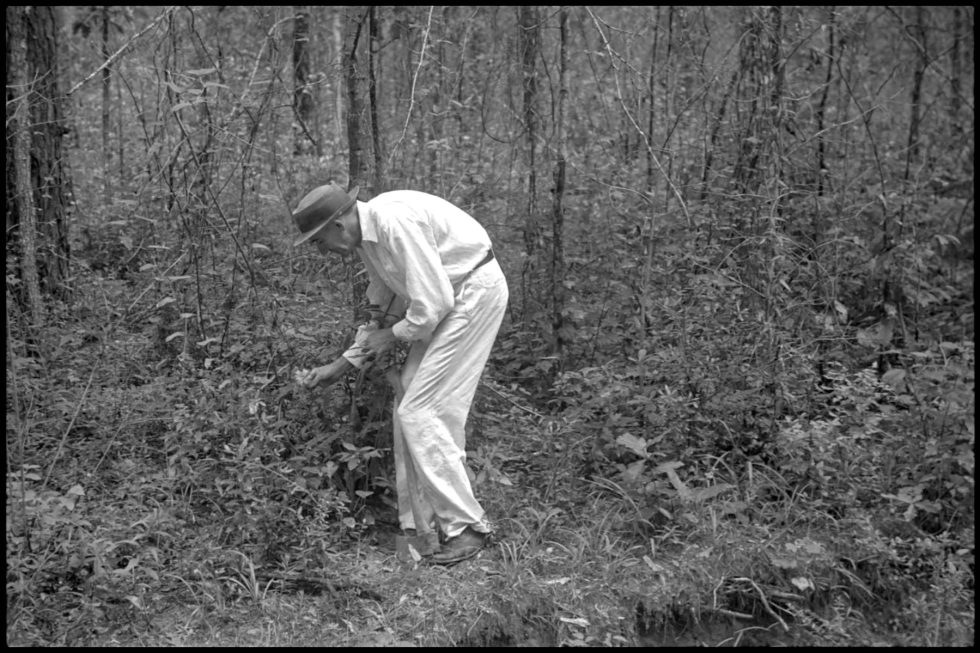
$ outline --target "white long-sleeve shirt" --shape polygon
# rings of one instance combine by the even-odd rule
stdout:
[[[392,326],[396,338],[407,341],[428,340],[438,325],[454,306],[455,288],[485,257],[491,246],[490,238],[485,229],[470,215],[444,199],[419,191],[399,190],[382,193],[368,202],[357,202],[362,239],[358,252],[369,275],[368,300],[384,309],[394,296],[401,298],[406,306],[405,317]]]

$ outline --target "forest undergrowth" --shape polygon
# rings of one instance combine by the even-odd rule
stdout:
[[[247,272],[220,248],[210,269],[168,266],[164,253],[147,249],[130,269],[112,267],[122,230],[106,227],[76,259],[75,301],[57,306],[43,328],[27,333],[8,299],[6,538],[7,643],[13,645],[602,645],[672,644],[965,645],[974,639],[974,369],[972,259],[937,241],[889,264],[943,268],[932,286],[915,288],[903,306],[875,305],[867,279],[840,278],[843,301],[822,305],[814,299],[819,276],[805,255],[782,242],[775,261],[793,272],[762,302],[730,255],[733,235],[666,225],[659,235],[652,296],[630,293],[641,261],[628,262],[609,278],[609,248],[572,261],[577,293],[568,314],[572,337],[563,368],[547,355],[533,323],[506,322],[477,398],[468,429],[472,482],[496,526],[494,544],[475,559],[446,569],[397,559],[387,408],[390,391],[370,373],[323,392],[296,388],[291,374],[339,351],[353,321],[349,270],[285,248],[287,224],[271,226],[251,250],[255,284],[245,293],[234,280]],[[192,298],[221,311],[201,311]]]

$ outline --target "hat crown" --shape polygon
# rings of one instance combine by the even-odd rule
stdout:
[[[331,182],[313,189],[302,199],[293,214],[294,221],[302,235],[294,244],[300,244],[311,237],[325,226],[348,210],[356,202],[358,187],[353,188],[349,193],[335,183]]]

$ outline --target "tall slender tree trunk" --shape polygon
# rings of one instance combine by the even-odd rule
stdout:
[[[701,183],[701,201],[707,199],[709,188],[709,181],[718,135],[726,113],[728,102],[734,89],[736,88],[740,73],[740,68],[736,67],[732,74],[713,120],[705,152]]]
[[[525,256],[522,268],[522,318],[525,328],[528,323],[528,298],[533,282],[534,271],[540,234],[540,229],[536,205],[537,86],[536,62],[538,55],[540,27],[539,22],[539,11],[537,6],[523,5],[518,8],[519,38],[522,71],[523,109],[524,124],[527,148],[528,175],[527,200],[524,234]]]
[[[651,194],[654,190],[654,164],[652,147],[655,122],[655,84],[656,58],[658,49],[660,8],[659,4],[655,9],[654,32],[651,48],[647,85],[648,107],[648,122],[647,126],[648,144],[646,150],[647,168],[646,172],[647,184],[647,192]]]
[[[906,184],[910,181],[913,162],[919,160],[920,142],[919,136],[921,117],[922,87],[925,71],[928,64],[928,49],[924,21],[924,15],[925,9],[921,6],[915,6],[916,21],[911,36],[915,42],[915,48],[918,54],[916,66],[913,75],[913,82],[911,90],[909,126],[903,180]],[[902,238],[908,201],[903,201],[900,206],[898,218],[895,222],[897,230],[896,239]],[[890,300],[887,290],[888,286],[886,283],[886,301]]]
[[[431,94],[429,98],[429,120],[430,132],[427,141],[432,146],[428,147],[429,161],[429,178],[433,187],[441,189],[445,174],[442,163],[445,157],[443,156],[444,114],[445,60],[445,45],[442,39],[434,40],[432,51],[436,62],[435,67],[437,78],[431,86]],[[441,23],[445,29],[448,8],[444,6]]]
[[[381,130],[379,122],[377,85],[379,77],[377,73],[380,66],[380,50],[379,17],[380,7],[371,6],[369,12],[369,32],[370,40],[368,44],[369,54],[368,70],[369,76],[369,84],[368,88],[371,125],[371,139],[374,158],[373,174],[374,184],[374,194],[378,194],[384,191],[383,151],[381,141]]]
[[[911,90],[909,127],[905,168],[903,179],[909,181],[912,162],[918,159],[919,153],[919,136],[921,117],[921,96],[922,86],[925,70],[928,63],[928,51],[924,21],[924,6],[915,6],[916,21],[912,35],[915,40],[918,53],[917,61],[913,76],[913,84]]]
[[[7,178],[9,182],[11,164],[14,170],[14,181],[13,188],[8,184],[7,226],[8,244],[8,254],[13,240],[17,243],[14,255],[19,254],[19,273],[26,293],[20,298],[24,303],[29,320],[32,325],[42,325],[44,311],[41,296],[36,254],[37,250],[37,228],[31,176],[30,154],[31,142],[30,92],[27,80],[27,42],[24,23],[26,19],[25,15],[31,8],[7,6],[6,13],[8,42],[7,77],[9,83],[7,97],[8,114],[7,125],[7,142],[13,141],[13,158],[7,161]],[[14,121],[10,120],[10,107],[15,108]],[[14,195],[14,203],[9,202],[12,189]]]
[[[816,120],[817,146],[816,177],[816,193],[818,197],[824,195],[826,181],[830,179],[830,174],[827,161],[827,150],[825,128],[825,120],[830,90],[833,79],[833,71],[836,65],[835,40],[836,7],[830,6],[827,28],[826,74],[815,116]],[[814,254],[823,242],[827,227],[827,216],[824,211],[817,210],[812,212],[811,225],[813,250]]]
[[[51,6],[33,6],[26,11],[27,63],[28,79],[36,80],[31,94],[32,154],[32,184],[38,229],[38,272],[42,291],[66,299],[71,292],[68,286],[70,249],[68,235],[68,214],[72,193],[72,185],[65,163],[66,158],[63,152],[63,140],[68,131],[63,105],[65,96],[62,88],[58,41],[58,8]]]
[[[344,128],[345,124],[344,115],[344,90],[345,84],[339,79],[335,85],[334,106],[335,117],[334,124],[334,135],[335,147],[339,149],[343,141]],[[335,51],[338,57],[342,59],[345,45],[343,24],[345,19],[345,11],[335,5],[333,13],[332,29]]]
[[[370,182],[367,160],[364,152],[362,119],[364,111],[364,105],[359,83],[362,73],[358,67],[357,52],[368,11],[362,6],[352,6],[345,9],[343,58],[342,66],[345,78],[347,98],[347,128],[349,159],[348,166],[349,186],[368,186]],[[372,190],[368,195],[375,194]]]
[[[673,23],[675,8],[672,4],[668,8],[666,42],[666,50],[662,68],[664,72],[663,82],[664,92],[664,104],[663,119],[667,124],[671,119],[672,113],[671,109],[673,94],[673,85],[670,78],[673,43]],[[674,158],[669,147],[670,131],[665,135],[661,150],[667,158],[667,165],[664,176],[664,203],[663,212],[669,211],[669,205],[672,194],[670,190],[673,162]]]
[[[826,162],[826,151],[824,128],[825,115],[835,61],[834,57],[835,33],[834,29],[836,12],[833,6],[829,8],[828,33],[828,40],[826,60],[827,69],[824,84],[816,113],[817,127],[817,196],[823,195],[824,180],[827,175]]]
[[[568,94],[567,75],[568,60],[567,49],[567,28],[568,10],[567,6],[562,6],[559,11],[559,89],[557,107],[555,144],[557,155],[554,171],[554,185],[551,273],[553,354],[559,359],[558,373],[563,367],[563,359],[565,346],[564,325],[563,317],[565,308],[565,273],[563,236],[564,224],[564,197],[566,181],[566,158],[567,154],[566,121],[566,106]]]
[[[125,145],[126,141],[124,137],[125,131],[124,125],[123,110],[122,83],[115,85],[116,91],[116,110],[117,148],[117,167],[119,174],[119,178],[121,183],[126,179],[125,156]],[[122,78],[121,65],[116,68],[117,77]]]
[[[960,51],[960,47],[962,36],[962,28],[961,24],[962,16],[960,7],[953,7],[952,14],[952,42],[950,50],[950,103],[949,107],[951,132],[955,135],[962,134],[963,130],[958,119],[962,102],[962,67]]]
[[[762,184],[774,184],[779,176],[778,138],[781,120],[784,77],[781,49],[782,21],[781,6],[767,8],[754,7],[746,9],[745,31],[739,42],[739,62],[743,104],[747,105],[747,114],[742,120],[741,132],[738,136],[740,143],[734,167],[733,178],[739,191],[756,195]]]
[[[166,108],[170,109],[177,104],[177,95],[172,88],[173,80],[171,71],[180,69],[178,58],[179,53],[176,36],[178,27],[176,17],[176,12],[170,12],[167,18],[168,27],[167,34],[169,38],[169,50],[164,56],[160,71],[161,76],[165,83]],[[165,175],[167,191],[166,198],[166,205],[168,210],[174,209],[178,201],[177,181],[178,157],[167,157],[167,165]],[[160,120],[160,133],[165,143],[170,140],[168,124],[172,121]]]
[[[293,36],[293,61],[294,85],[293,94],[294,124],[294,156],[301,156],[311,153],[315,146],[314,128],[315,112],[313,89],[310,80],[310,62],[309,13],[301,8],[297,7]]]
[[[785,85],[785,69],[782,52],[782,7],[776,5],[769,7],[769,66],[772,82],[769,107],[770,121],[769,129],[770,139],[769,165],[774,173],[774,188],[778,186],[782,173],[782,149],[780,140],[783,124],[783,97]]]
[[[110,136],[111,132],[110,116],[111,96],[111,66],[107,65],[102,69],[102,127],[103,187],[103,198],[107,206],[111,201],[111,184],[110,180],[111,152]],[[101,49],[103,60],[108,60],[110,55],[109,48],[109,32],[110,25],[109,6],[103,4],[101,13],[102,33]]]
[[[317,42],[324,45],[313,47],[310,54],[311,67],[314,72],[310,79],[312,97],[315,117],[313,121],[312,132],[315,145],[315,154],[318,158],[324,155],[324,124],[326,117],[328,104],[325,96],[326,80],[325,67],[323,61],[325,54],[330,49],[330,39],[324,34]],[[315,6],[311,8],[309,22],[310,30],[315,33],[319,33],[323,25],[323,9]],[[320,113],[324,114],[324,119],[320,118]]]
[[[377,193],[378,188],[371,188],[372,183],[368,163],[368,158],[364,150],[364,144],[367,139],[364,133],[364,101],[361,92],[361,80],[364,75],[358,66],[357,51],[362,40],[367,40],[369,27],[366,23],[371,9],[360,6],[345,7],[344,26],[344,38],[342,54],[342,67],[346,88],[347,105],[346,110],[346,120],[349,158],[348,165],[348,187],[360,186],[360,198],[369,198]],[[355,274],[354,265],[347,265],[347,272],[352,292],[352,299],[363,297],[367,287],[366,275]],[[352,316],[356,320],[359,310],[358,301],[352,301]],[[351,417],[356,419],[356,412],[352,396]]]

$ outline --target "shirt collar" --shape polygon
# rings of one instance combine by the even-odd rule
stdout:
[[[361,240],[374,243],[378,243],[377,224],[377,219],[367,203],[357,200],[357,211],[361,229]]]

